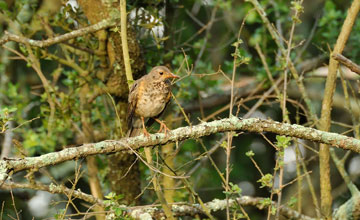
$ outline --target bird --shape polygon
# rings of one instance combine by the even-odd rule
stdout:
[[[127,137],[133,137],[141,134],[141,126],[143,133],[146,137],[150,135],[145,126],[145,120],[149,119],[146,125],[150,126],[156,120],[160,125],[159,133],[164,129],[165,136],[169,130],[165,124],[165,123],[158,119],[165,109],[171,98],[171,84],[170,79],[180,78],[171,72],[166,66],[157,66],[152,68],[150,72],[134,82],[129,90],[128,103],[128,113],[127,118],[128,132]]]

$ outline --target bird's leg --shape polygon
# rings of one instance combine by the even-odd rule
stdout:
[[[160,129],[158,131],[159,134],[164,128],[164,134],[167,135],[167,131],[171,131],[170,130],[166,125],[165,123],[160,120],[156,118],[155,119],[160,125]]]
[[[149,137],[150,135],[150,134],[146,129],[144,119],[144,117],[141,117],[142,124],[143,128],[143,132],[144,136],[145,136]]]

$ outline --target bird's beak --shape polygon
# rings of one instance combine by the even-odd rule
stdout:
[[[166,79],[170,78],[174,78],[178,79],[180,77],[170,72],[168,72],[165,77]]]

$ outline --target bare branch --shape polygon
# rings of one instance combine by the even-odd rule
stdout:
[[[355,63],[349,59],[342,55],[338,53],[334,53],[333,55],[332,53],[332,58],[333,58],[347,67],[352,71],[358,74],[360,74],[360,66]]]
[[[45,47],[51,46],[51,45],[66,41],[67,40],[90,33],[94,32],[114,26],[115,26],[116,22],[112,19],[107,19],[100,22],[90,26],[73,31],[53,38],[51,38],[44,40],[34,40],[5,31],[5,33],[0,39],[0,45],[2,45],[6,43],[7,42],[12,41],[42,48]]]

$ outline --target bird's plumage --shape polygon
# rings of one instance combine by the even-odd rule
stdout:
[[[128,127],[129,131],[128,136],[134,136],[138,135],[141,128],[142,123],[141,118],[152,118],[157,119],[165,109],[171,97],[171,84],[169,81],[170,78],[178,78],[176,75],[172,74],[168,68],[164,66],[157,66],[152,69],[148,74],[135,81],[130,89],[129,93],[128,102],[129,102],[128,109]]]

